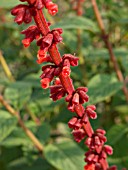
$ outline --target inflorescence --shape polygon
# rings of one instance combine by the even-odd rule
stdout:
[[[85,153],[85,162],[87,163],[84,168],[84,170],[117,170],[116,166],[109,167],[107,160],[107,155],[110,155],[114,152],[110,146],[104,144],[107,140],[105,136],[106,132],[102,129],[93,130],[89,121],[89,119],[96,119],[97,115],[95,111],[96,109],[95,105],[90,105],[84,108],[83,104],[89,101],[89,96],[87,95],[88,89],[87,87],[79,87],[76,89],[74,88],[72,80],[70,77],[71,69],[70,67],[73,66],[73,67],[78,65],[78,60],[79,60],[76,56],[69,54],[65,54],[61,57],[57,47],[57,44],[62,42],[62,38],[61,35],[63,31],[61,28],[57,28],[50,31],[50,23],[46,21],[42,9],[45,8],[48,10],[49,14],[54,15],[58,12],[58,6],[50,0],[20,0],[20,1],[29,3],[27,4],[22,4],[18,5],[12,9],[11,14],[15,16],[14,21],[19,25],[23,23],[27,24],[31,22],[33,17],[36,24],[28,27],[27,29],[20,32],[26,36],[22,41],[24,47],[29,47],[32,41],[36,39],[37,45],[39,48],[37,55],[37,63],[40,64],[46,62],[50,63],[42,67],[42,73],[40,77],[41,79],[41,85],[43,89],[50,88],[50,98],[54,101],[58,100],[65,96],[65,100],[68,104],[67,108],[72,112],[75,112],[76,114],[68,123],[69,128],[71,128],[73,136],[75,141],[79,143],[83,139],[85,140],[85,144],[89,149],[89,151]],[[83,0],[80,1],[83,3]]]

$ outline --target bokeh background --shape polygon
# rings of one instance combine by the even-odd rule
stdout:
[[[14,117],[0,104],[0,170],[75,170],[82,170],[84,165],[84,154],[87,149],[83,142],[77,145],[74,141],[67,123],[73,114],[68,111],[64,99],[54,102],[49,98],[49,90],[43,90],[40,86],[41,65],[36,64],[36,57],[38,48],[34,41],[29,48],[24,48],[21,42],[24,36],[19,33],[28,26],[23,24],[19,26],[13,21],[14,17],[9,13],[15,5],[19,4],[19,0],[1,0],[0,3],[0,64],[0,92],[8,103],[17,111],[19,112],[25,124],[37,137],[44,146],[44,152],[43,156],[37,151],[30,139],[26,136]],[[116,164],[120,170],[122,167],[128,168],[128,106],[122,88],[123,84],[119,82],[117,78],[107,50],[102,39],[90,1],[86,0],[83,6],[83,16],[77,16],[76,12],[73,8],[70,0],[54,0],[59,6],[59,12],[56,16],[52,17],[44,9],[44,13],[48,21],[52,23],[51,28],[61,27],[64,31],[63,35],[63,43],[59,44],[60,54],[71,53],[79,57],[79,66],[72,68],[71,76],[73,80],[75,87],[82,86],[87,86],[89,89],[88,95],[90,96],[89,104],[96,104],[98,117],[96,120],[91,121],[93,128],[104,128],[107,132],[107,144],[111,145],[114,150],[114,154],[108,158],[110,165]],[[128,86],[128,0],[97,0],[98,5],[104,22],[107,33],[109,34],[111,43],[120,68],[125,78],[125,81]]]

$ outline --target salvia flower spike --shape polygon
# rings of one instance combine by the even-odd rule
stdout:
[[[94,131],[90,124],[89,119],[97,119],[96,108],[94,105],[90,105],[84,108],[83,104],[89,101],[89,96],[87,95],[88,89],[87,87],[79,87],[76,89],[74,88],[72,79],[70,77],[71,70],[71,66],[78,66],[78,58],[71,54],[65,54],[61,57],[57,47],[57,44],[62,42],[62,38],[61,35],[63,31],[61,28],[57,28],[50,31],[49,25],[44,16],[42,9],[45,8],[48,10],[49,14],[54,15],[58,12],[58,6],[50,0],[19,0],[22,2],[28,2],[28,5],[19,4],[11,10],[11,14],[15,16],[14,20],[18,25],[23,23],[27,24],[31,22],[33,17],[36,25],[29,26],[27,29],[20,32],[26,36],[22,41],[24,47],[29,47],[32,41],[36,40],[39,49],[37,53],[37,63],[40,64],[49,62],[51,64],[47,64],[42,67],[42,73],[40,77],[41,79],[41,84],[42,88],[47,89],[45,88],[50,88],[50,98],[55,102],[65,96],[65,100],[68,104],[68,110],[77,114],[68,122],[68,126],[72,129],[72,133],[75,141],[79,143],[83,139],[85,140],[85,144],[89,149],[85,154],[85,160],[86,164],[83,168],[86,170],[115,170],[118,168],[115,166],[109,167],[107,160],[107,155],[112,155],[113,151],[111,147],[104,143],[108,140],[105,136],[106,132],[102,129],[98,129]],[[85,0],[76,0],[82,3]]]

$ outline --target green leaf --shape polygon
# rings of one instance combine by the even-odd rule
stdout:
[[[110,75],[100,74],[99,74],[95,76],[89,81],[87,88],[88,86],[89,92],[88,90],[88,94],[90,97],[89,103],[91,103],[95,104],[99,102],[103,101],[112,96],[122,88],[122,83],[117,81],[115,77]]]
[[[43,123],[38,129],[36,133],[36,135],[38,138],[43,144],[49,139],[50,135],[50,128],[49,124],[45,123]]]
[[[115,144],[119,141],[123,139],[121,138],[125,135],[123,134],[127,134],[125,133],[128,132],[128,126],[127,125],[119,124],[120,125],[115,125],[111,127],[111,128],[107,133],[108,142],[110,145],[114,145]]]
[[[30,97],[31,97],[32,89],[29,85],[29,84],[22,82],[18,81],[20,82],[17,82],[13,83],[5,89],[5,91],[4,96],[6,100],[10,100],[9,101],[15,108],[16,109],[21,109],[24,105],[25,104],[29,101]]]
[[[46,158],[49,163],[55,167],[60,170],[79,170],[83,170],[84,162],[84,152],[76,143],[69,141],[63,143],[54,145],[53,144],[49,144],[49,145],[45,147],[44,152]]]
[[[82,29],[87,31],[96,32],[97,32],[97,27],[93,21],[85,17],[79,17],[75,16],[75,17],[62,18],[64,19],[51,27],[53,28],[60,27],[60,28],[65,29]]]
[[[124,115],[127,115],[128,113],[128,105],[119,105],[115,107],[115,110]]]
[[[17,123],[17,118],[10,116],[11,115],[7,112],[3,111],[0,110],[0,143],[2,141],[14,130]]]
[[[47,161],[41,158],[38,159],[34,161],[34,163],[30,165],[28,165],[28,161],[27,163],[26,159],[22,158],[19,158],[9,163],[9,170],[15,170],[13,169],[24,170],[56,170],[51,166],[49,165]]]
[[[96,47],[95,49],[91,50],[93,49],[89,50],[88,55],[89,58],[92,59],[98,59],[96,58],[102,59],[100,58],[105,59],[109,59],[110,57],[107,49],[103,48],[97,49]],[[120,57],[123,62],[128,57],[128,53],[127,49],[123,48],[120,48],[116,49],[116,48],[113,50],[116,57],[117,58],[119,58]],[[83,49],[83,52],[86,52],[86,49]]]
[[[19,4],[19,1],[17,0],[11,0],[10,2],[7,0],[1,0],[0,3],[0,7],[5,8],[11,8]]]

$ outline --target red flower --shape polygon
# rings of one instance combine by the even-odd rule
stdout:
[[[84,166],[84,170],[95,170],[95,165],[93,164],[86,164],[88,165]]]
[[[58,6],[52,2],[49,2],[45,4],[45,6],[48,10],[49,14],[54,15],[58,12]]]
[[[23,45],[26,47],[28,47],[30,44],[34,39],[38,39],[40,36],[40,32],[37,26],[33,25],[35,26],[31,26],[27,28],[27,29],[22,31],[22,32],[20,33],[25,34],[25,39],[22,40]]]
[[[11,14],[15,16],[16,16],[14,20],[18,25],[19,23],[19,25],[23,23],[23,22],[26,23],[26,24],[31,22],[32,20],[31,11],[29,6],[20,4],[21,5],[18,5],[11,10]]]

